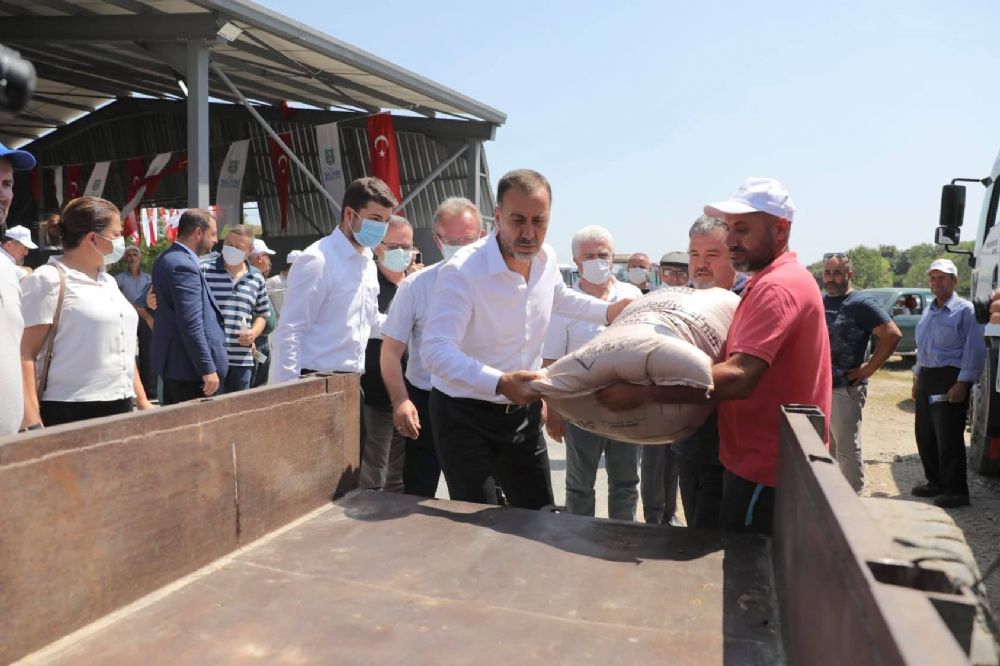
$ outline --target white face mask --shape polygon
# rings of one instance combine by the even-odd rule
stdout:
[[[400,273],[406,270],[409,266],[412,260],[412,251],[399,248],[385,251],[381,261],[387,271],[396,273]]]
[[[115,263],[123,257],[126,249],[124,236],[120,236],[116,238],[108,238],[104,236],[100,236],[106,240],[109,240],[112,244],[112,251],[108,254],[103,254],[103,260],[105,265],[110,265]]]
[[[441,251],[445,262],[449,261],[459,250],[461,250],[464,246],[449,245],[443,244],[441,246]]]
[[[634,285],[643,284],[648,280],[648,276],[646,270],[639,267],[634,267],[629,269],[628,274],[629,281]]]
[[[581,263],[582,266],[581,277],[590,283],[596,285],[603,285],[610,279],[611,273],[611,261],[607,259],[602,259],[598,258],[596,259],[586,260]]]
[[[222,249],[222,256],[225,264],[232,266],[241,265],[245,260],[247,253],[231,245],[224,245]]]

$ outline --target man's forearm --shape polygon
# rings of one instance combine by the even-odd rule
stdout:
[[[894,352],[901,337],[892,336],[878,337],[876,346],[867,364],[873,373],[880,368]]]
[[[380,366],[383,382],[389,395],[390,401],[394,407],[409,399],[408,392],[406,388],[402,368],[401,356],[394,355],[384,340],[380,358]]]

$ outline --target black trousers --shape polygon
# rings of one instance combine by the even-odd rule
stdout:
[[[140,318],[137,327],[137,364],[140,376],[140,380],[148,397],[151,399],[156,396],[157,388],[157,378],[155,372],[153,372],[151,362],[151,353],[152,331],[146,322]]]
[[[122,414],[130,412],[133,406],[133,399],[128,398],[119,400],[107,401],[66,402],[58,401],[41,401],[40,406],[40,415],[44,426],[51,426],[107,416]]]
[[[538,509],[554,503],[547,446],[541,427],[541,402],[527,407],[507,410],[506,406],[478,400],[453,398],[435,389],[431,391],[429,406],[437,453],[452,499],[479,503],[496,504],[496,484],[501,486],[510,505],[517,508]]]
[[[679,476],[679,485],[687,526],[695,528],[718,529],[723,492],[723,475],[724,469],[721,464],[704,462],[692,457],[678,454],[676,460]]]
[[[192,381],[176,380],[163,377],[163,394],[161,397],[161,404],[164,406],[181,403],[198,399],[205,397],[203,387],[203,381]],[[225,379],[220,376],[220,380]]]
[[[256,340],[256,349],[267,357],[262,364],[255,361],[250,388],[256,388],[267,384],[271,359],[269,343],[269,339],[263,336]]]
[[[775,489],[743,478],[726,469],[723,473],[723,483],[719,525],[722,530],[731,531],[770,534],[772,530],[775,504]]]
[[[946,394],[958,379],[959,369],[947,366],[937,368],[921,367],[918,378],[918,390],[915,409],[915,434],[918,450],[928,483],[939,488],[946,494],[968,495],[965,442],[964,435],[968,405],[968,399],[961,403],[952,403],[945,401],[930,404],[929,396]]]
[[[429,405],[430,392],[407,384],[408,393],[417,410],[421,427],[417,440],[406,439],[405,457],[403,475],[404,493],[430,498],[435,496],[441,472],[435,448]]]

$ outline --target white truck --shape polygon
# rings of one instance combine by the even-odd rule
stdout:
[[[1000,266],[1000,228],[997,224],[1000,198],[1000,155],[989,173],[983,178],[957,178],[943,187],[939,223],[934,240],[948,251],[963,254],[970,253],[951,249],[960,241],[964,215],[966,188],[961,182],[977,183],[986,188],[973,251],[968,259],[971,269],[971,299],[976,307],[977,318],[984,323],[988,322],[988,305],[991,292],[998,286],[998,270]],[[985,331],[989,356],[980,380],[971,393],[971,412],[972,420],[970,468],[981,474],[1000,474],[1000,367],[1000,325],[988,323]]]

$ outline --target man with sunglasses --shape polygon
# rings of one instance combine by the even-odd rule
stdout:
[[[787,190],[775,179],[750,177],[729,200],[704,206],[705,215],[726,221],[730,260],[735,270],[754,274],[745,286],[727,338],[723,360],[712,367],[713,387],[710,392],[683,386],[639,386],[622,382],[599,391],[596,397],[610,409],[625,411],[649,402],[719,404],[720,460],[725,468],[719,528],[726,530],[770,533],[773,521],[781,405],[793,403],[815,405],[828,417],[830,413],[832,382],[829,341],[822,300],[814,279],[788,247],[795,206]]]
[[[431,374],[423,365],[420,350],[430,302],[440,268],[461,249],[473,244],[485,235],[478,208],[469,198],[451,197],[440,203],[435,213],[435,243],[443,255],[443,260],[408,277],[399,287],[385,323],[382,328],[381,361],[381,374],[392,405],[391,417],[397,431],[405,437],[405,456],[402,474],[404,493],[426,497],[435,497],[440,475],[440,467],[435,450],[429,410]]]
[[[854,290],[852,282],[854,274],[850,258],[844,252],[824,254],[823,282],[826,294],[823,299],[830,340],[833,386],[830,419],[830,452],[853,489],[860,494],[864,486],[861,433],[862,411],[866,401],[868,380],[894,352],[902,336],[898,327],[885,310],[871,298]],[[877,337],[877,344],[871,358],[865,359],[872,333]]]
[[[381,373],[380,360],[383,341],[379,335],[373,333],[367,344],[365,355],[365,372],[361,380],[364,398],[363,410],[366,434],[358,486],[395,492],[404,492],[403,469],[405,450],[405,437],[394,427],[392,403]],[[393,215],[384,239],[375,249],[378,285],[378,312],[383,315],[387,314],[412,262],[413,248],[413,227],[404,217]]]

